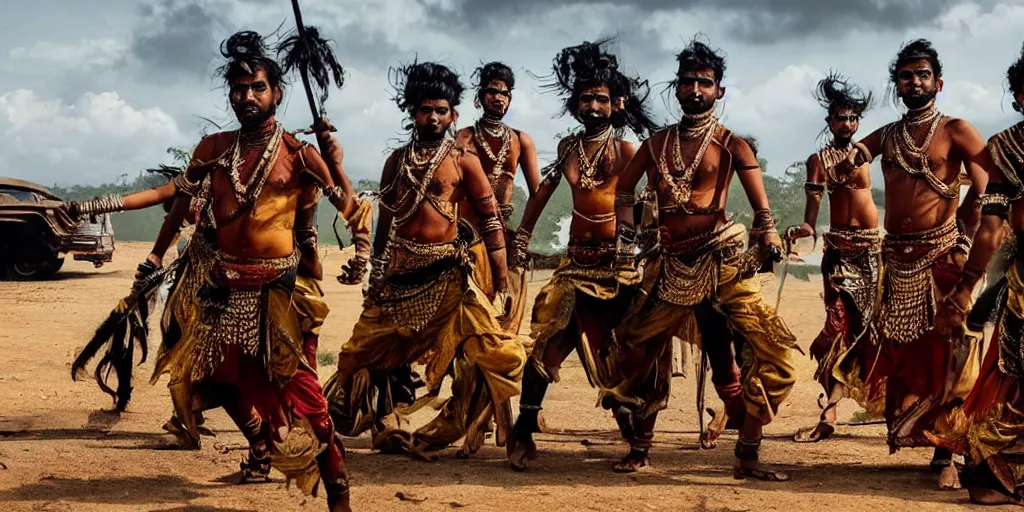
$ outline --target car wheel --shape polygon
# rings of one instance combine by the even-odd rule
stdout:
[[[41,280],[50,278],[58,272],[64,263],[64,259],[53,255],[50,259],[36,262],[13,262],[9,265],[7,270],[8,278],[12,280],[20,281]]]

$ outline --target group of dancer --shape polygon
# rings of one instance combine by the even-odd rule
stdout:
[[[100,369],[95,375],[124,409],[130,396],[131,337],[144,339],[146,296],[158,283],[171,282],[152,382],[167,374],[174,412],[165,426],[186,449],[201,446],[204,411],[222,406],[251,447],[241,469],[246,480],[267,479],[272,465],[312,493],[322,481],[331,510],[349,510],[348,476],[341,439],[370,432],[373,449],[433,460],[437,451],[463,440],[456,456],[470,457],[492,432],[513,470],[523,471],[536,455],[543,397],[573,350],[630,448],[613,470],[631,473],[647,466],[658,414],[669,405],[674,337],[696,345],[723,406],[701,434],[701,447],[712,448],[725,428],[736,429],[734,477],[782,481],[790,476],[759,461],[763,432],[793,388],[797,339],[762,295],[758,274],[786,256],[765,190],[755,146],[720,123],[715,108],[724,95],[725,58],[697,39],[680,52],[671,86],[683,115],[677,122],[660,128],[648,112],[649,83],[627,73],[603,41],[565,48],[557,54],[544,87],[562,97],[562,111],[581,126],[559,141],[556,160],[540,170],[532,137],[503,123],[516,83],[511,67],[495,61],[476,69],[475,102],[484,115],[471,126],[455,131],[464,85],[455,70],[435,62],[418,62],[391,70],[396,104],[409,117],[410,140],[387,157],[375,197],[380,210],[372,238],[372,200],[357,195],[342,167],[343,153],[325,117],[312,125],[320,151],[284,130],[274,116],[284,94],[285,74],[258,35],[245,31],[225,40],[223,76],[240,129],[203,137],[184,170],[161,188],[65,205],[75,217],[165,205],[168,213],[152,252],[138,269],[132,295],[118,306],[116,321],[128,323],[99,364],[117,367],[118,390],[109,388]],[[980,326],[967,321],[975,286],[1008,230],[1024,230],[1019,172],[1024,164],[1024,129],[1020,123],[985,142],[968,122],[942,115],[934,104],[944,80],[938,54],[926,40],[906,43],[889,66],[893,91],[908,109],[904,116],[856,142],[853,137],[873,98],[835,73],[819,82],[817,98],[826,110],[827,144],[808,159],[806,223],[783,230],[787,240],[818,236],[818,209],[828,192],[829,230],[823,234],[826,324],[810,348],[824,392],[820,422],[793,437],[800,442],[822,441],[835,431],[837,402],[848,396],[887,421],[889,449],[932,446],[941,488],[959,488],[961,476],[976,503],[1019,503],[1023,459],[1015,458],[1024,412],[1019,378],[1024,374],[1024,284],[1015,259],[999,282],[992,349],[982,356]],[[338,357],[337,370],[321,388],[316,370],[319,333],[328,311],[321,287],[314,214],[321,196],[328,198],[351,232],[356,254],[342,269],[339,282],[365,285],[363,311]],[[530,344],[518,338],[526,301],[530,237],[545,206],[563,180],[571,191],[573,208],[567,250],[550,281],[537,295],[530,320]],[[725,211],[732,178],[738,178],[754,213],[749,230]],[[869,164],[881,155],[886,204],[883,237],[871,193]],[[519,227],[511,227],[513,178],[523,171],[529,196]],[[162,258],[183,225],[195,225],[195,233],[179,258],[165,266]],[[1006,74],[1019,111],[1024,103],[1024,55]],[[411,431],[408,417],[429,404],[439,411],[433,421]],[[104,339],[99,333],[73,368],[78,372]],[[960,204],[961,168],[972,188]],[[962,474],[952,462],[954,453],[966,457]],[[637,147],[623,138],[627,129],[643,142]],[[451,397],[440,399],[446,377],[450,377]],[[519,394],[519,415],[515,418],[510,400]]]

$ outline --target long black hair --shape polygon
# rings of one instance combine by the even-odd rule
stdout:
[[[672,86],[678,85],[678,81],[683,73],[710,69],[713,71],[716,81],[719,82],[723,79],[726,68],[726,58],[707,44],[694,37],[687,46],[676,56],[677,64],[676,78]]]
[[[560,115],[570,114],[576,119],[579,99],[583,91],[589,88],[600,86],[607,86],[613,102],[624,99],[624,108],[612,115],[612,124],[617,130],[627,127],[641,139],[645,138],[658,128],[657,124],[652,120],[646,104],[650,91],[647,81],[625,74],[620,70],[617,57],[603,49],[612,39],[608,38],[594,42],[588,42],[561,50],[554,60],[551,74],[540,78],[544,81],[542,89],[560,94],[564,100]]]

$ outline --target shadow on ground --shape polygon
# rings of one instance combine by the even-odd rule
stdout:
[[[178,503],[204,497],[206,491],[223,485],[199,484],[177,476],[161,476],[157,477],[129,477],[82,479],[46,477],[37,482],[27,484],[8,490],[0,491],[0,502],[46,501],[55,499],[83,503],[122,505],[163,504]]]

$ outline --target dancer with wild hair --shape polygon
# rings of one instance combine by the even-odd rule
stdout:
[[[824,327],[810,347],[810,355],[818,361],[815,378],[825,390],[818,402],[823,409],[817,426],[801,430],[793,437],[796,442],[818,442],[833,435],[837,421],[836,408],[843,397],[853,398],[872,415],[881,416],[884,396],[877,396],[868,402],[864,383],[871,371],[877,355],[878,340],[873,321],[880,275],[882,239],[878,227],[878,212],[871,193],[870,169],[866,164],[846,175],[838,176],[835,167],[848,156],[863,113],[871,107],[872,95],[862,91],[839,74],[832,73],[817,84],[816,99],[827,112],[825,120],[831,138],[824,147],[807,159],[806,202],[804,224],[786,229],[786,236],[791,241],[809,237],[817,238],[817,221],[823,197],[827,190],[829,205],[829,230],[822,235],[824,245],[822,264],[826,318]]]
[[[519,393],[525,351],[515,337],[502,329],[498,319],[509,313],[505,235],[498,205],[479,159],[472,149],[458,146],[449,131],[457,117],[463,86],[454,72],[439,63],[412,63],[392,71],[398,107],[410,116],[411,141],[393,152],[385,162],[379,192],[381,212],[374,243],[370,282],[361,315],[339,355],[337,371],[325,386],[338,432],[351,437],[372,429],[374,447],[383,451],[400,451],[431,460],[430,452],[443,449],[493,415],[497,422],[497,442],[503,446],[510,427],[508,400]],[[379,382],[379,377],[415,363],[424,364],[427,394],[408,407],[391,400],[390,381]],[[464,358],[464,364],[454,365],[453,397],[445,402],[436,419],[412,433],[404,428],[408,414],[438,397],[442,382],[456,357]],[[476,244],[484,244],[493,273],[494,301],[488,301],[471,276],[472,252]],[[473,226],[459,210],[461,204],[468,204],[478,222]]]
[[[618,179],[617,196],[630,197],[644,174],[657,197],[660,248],[644,261],[644,294],[637,294],[636,306],[614,332],[617,340],[612,356],[618,382],[602,391],[602,406],[612,410],[621,423],[630,428],[628,453],[616,467],[617,471],[635,471],[647,465],[657,414],[668,405],[671,378],[672,336],[700,341],[714,367],[720,364],[722,373],[729,373],[736,355],[732,354],[733,336],[743,337],[741,401],[746,407],[737,418],[740,433],[735,450],[734,477],[787,481],[788,475],[758,462],[763,426],[771,421],[796,380],[790,352],[797,347],[795,337],[762,298],[757,272],[767,260],[781,258],[781,244],[765,192],[761,170],[749,144],[719,123],[713,108],[726,92],[722,84],[726,59],[696,39],[677,56],[678,68],[673,85],[684,116],[679,122],[647,138]],[[746,228],[729,220],[725,212],[728,185],[735,174],[755,211],[749,250],[744,250]],[[618,258],[627,269],[635,258],[634,209],[623,200],[617,208]]]
[[[163,340],[154,369],[153,383],[167,373],[181,447],[199,449],[200,439],[197,412],[218,406],[224,409],[250,443],[249,459],[242,465],[244,480],[267,479],[272,464],[307,492],[314,492],[322,480],[330,510],[350,510],[347,469],[316,374],[317,337],[328,311],[312,267],[300,263],[299,237],[295,234],[296,219],[315,208],[321,192],[351,224],[359,252],[368,252],[370,205],[359,201],[341,166],[341,149],[330,135],[331,128],[325,120],[316,125],[317,138],[329,158],[285,132],[274,116],[284,96],[284,70],[270,55],[262,36],[245,30],[228,38],[220,48],[226,61],[221,70],[240,129],[205,136],[194,151],[188,167],[174,180],[176,198],[152,251],[137,276],[136,288],[145,291],[164,278],[174,281],[161,324]],[[187,215],[198,227],[185,255],[166,269],[160,269],[162,256]],[[355,283],[364,270],[354,259],[346,274]],[[82,369],[91,351],[88,346],[72,369]],[[110,349],[119,352],[116,332]],[[104,341],[102,326],[93,342]],[[131,364],[131,339],[126,361]]]
[[[458,131],[456,143],[462,146],[474,148],[489,180],[500,211],[506,234],[506,247],[511,249],[513,233],[509,226],[514,212],[513,198],[514,184],[517,169],[521,167],[527,186],[527,195],[532,198],[541,182],[536,149],[533,139],[524,131],[510,127],[503,121],[512,104],[513,90],[516,82],[514,73],[510,67],[500,62],[490,62],[476,69],[474,75],[477,79],[474,103],[484,111],[475,124]],[[513,334],[517,334],[524,314],[527,290],[525,270],[509,268],[509,294],[512,300],[512,312],[502,319],[502,327]],[[494,295],[491,289],[491,268],[486,253],[481,245],[474,253],[475,280],[490,299]],[[463,214],[471,221],[475,222],[471,208],[463,207]]]
[[[524,373],[520,412],[508,450],[509,465],[515,470],[524,471],[527,459],[535,457],[536,445],[532,435],[540,431],[538,416],[549,383],[559,381],[559,367],[574,349],[578,353],[591,385],[606,388],[615,371],[605,364],[612,344],[611,331],[626,310],[639,277],[634,269],[630,276],[617,273],[615,253],[615,207],[627,204],[631,209],[636,202],[630,194],[619,196],[614,193],[618,177],[635,151],[634,145],[621,138],[626,128],[642,139],[656,128],[647,111],[648,83],[622,73],[618,58],[605,49],[608,40],[564,48],[554,60],[553,72],[546,87],[562,96],[562,114],[570,114],[583,128],[559,142],[557,160],[547,168],[539,190],[527,203],[523,219],[514,237],[512,269],[524,269],[532,232],[545,206],[564,177],[572,192],[573,208],[567,252],[549,282],[536,297],[531,320],[531,335],[535,344]]]

